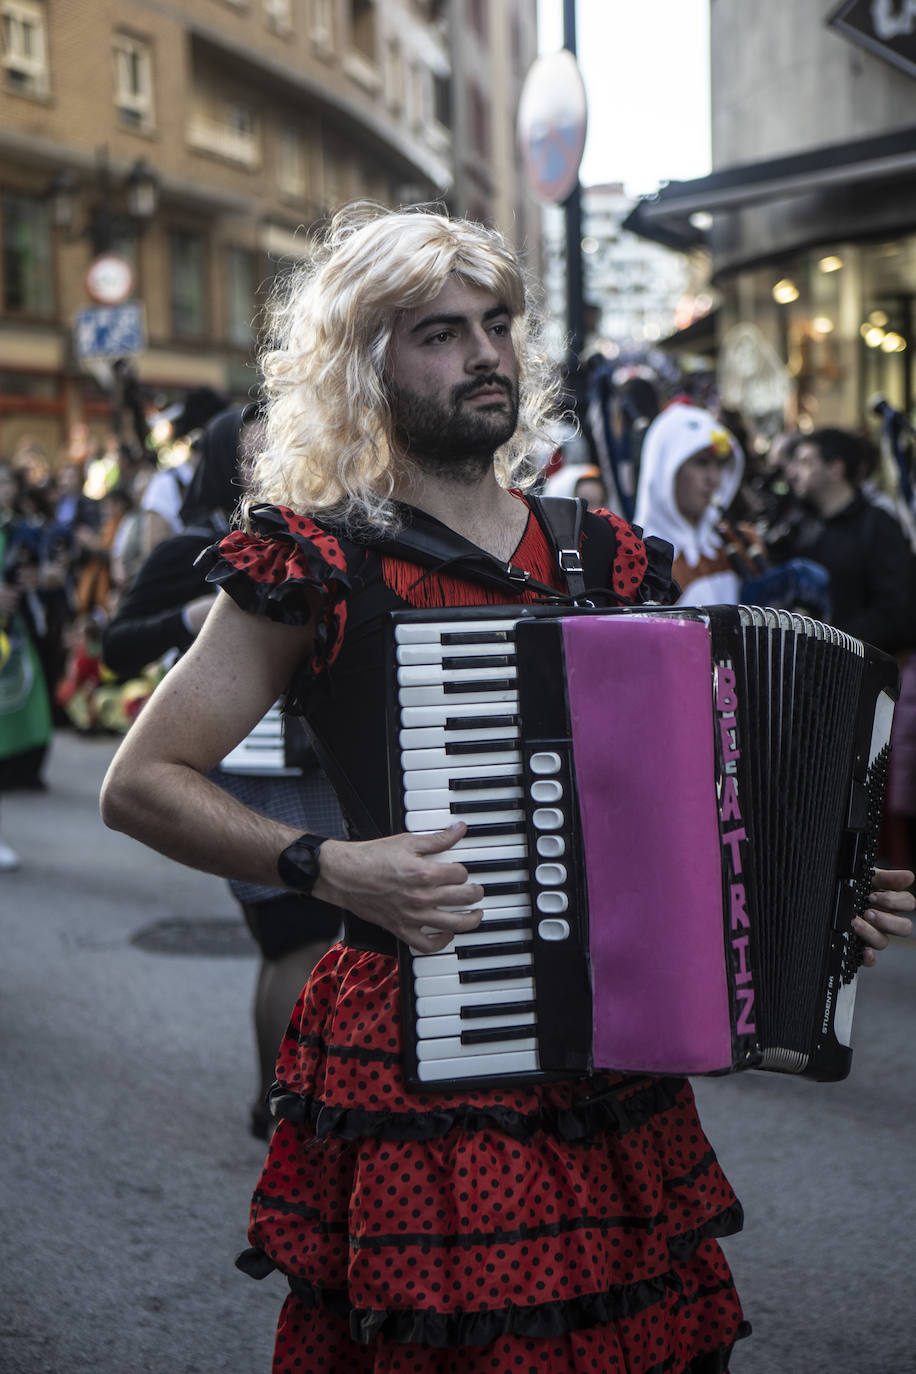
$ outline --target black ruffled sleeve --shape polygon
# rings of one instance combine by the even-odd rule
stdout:
[[[249,515],[250,531],[235,530],[203,552],[196,563],[205,571],[207,582],[223,588],[243,610],[289,625],[315,624],[315,643],[311,671],[316,674],[335,661],[342,643],[346,622],[346,595],[350,587],[346,556],[337,538],[314,521],[284,507],[266,505],[255,507]]]

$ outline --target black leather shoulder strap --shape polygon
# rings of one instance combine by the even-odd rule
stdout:
[[[535,579],[526,571],[509,562],[504,564],[438,521],[414,510],[411,520],[394,535],[374,538],[369,543],[375,551],[397,557],[406,557],[422,565],[441,571],[446,570],[502,590],[514,596],[525,590],[539,591],[547,597],[557,599],[556,589]],[[574,599],[585,591],[585,582],[578,550],[585,504],[577,499],[527,497],[536,518],[549,539],[567,583],[569,597]]]

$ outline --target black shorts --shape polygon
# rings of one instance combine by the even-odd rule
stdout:
[[[307,944],[324,940],[330,945],[340,933],[343,916],[341,909],[319,900],[288,893],[256,903],[242,905],[244,919],[264,958],[271,960],[278,959]]]

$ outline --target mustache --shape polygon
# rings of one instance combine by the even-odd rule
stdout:
[[[479,391],[497,386],[506,391],[510,397],[514,394],[512,380],[505,375],[494,373],[486,377],[479,377],[467,382],[456,385],[452,393],[454,401],[458,402],[462,399]]]

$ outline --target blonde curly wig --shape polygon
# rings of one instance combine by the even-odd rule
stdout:
[[[520,408],[517,431],[495,456],[496,475],[502,485],[524,488],[534,482],[539,467],[533,455],[544,450],[547,420],[555,413],[560,383],[543,350],[520,263],[496,230],[421,208],[395,212],[362,202],[337,213],[323,238],[275,294],[268,309],[268,346],[261,356],[266,414],[260,448],[249,468],[247,508],[260,501],[280,504],[342,526],[352,533],[392,531],[398,524],[391,498],[394,478],[392,420],[385,379],[388,352],[398,315],[433,299],[452,276],[494,293],[507,304],[519,370]]]

